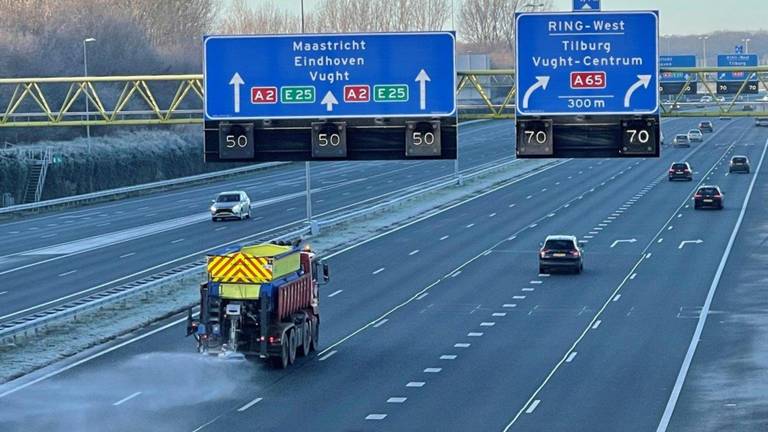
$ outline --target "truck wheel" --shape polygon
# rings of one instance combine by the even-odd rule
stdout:
[[[311,351],[311,345],[312,341],[311,334],[311,327],[309,321],[305,321],[302,327],[303,338],[302,343],[301,351],[300,352],[301,356],[308,356]]]
[[[315,320],[311,326],[312,342],[311,349],[316,352],[319,348],[319,332],[320,322],[319,320]]]
[[[290,364],[293,364],[295,362],[297,349],[297,341],[296,332],[293,330],[290,331],[290,336],[288,337],[289,341],[289,357],[288,359]]]
[[[279,357],[273,357],[271,358],[273,366],[280,369],[286,369],[289,363],[289,357],[288,340],[284,337],[281,343],[281,353]]]

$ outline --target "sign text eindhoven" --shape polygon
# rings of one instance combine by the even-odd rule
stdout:
[[[205,118],[210,120],[393,117],[426,117],[455,115],[455,94],[454,35],[450,32],[426,33],[250,36],[207,36],[204,41]]]
[[[518,115],[624,114],[652,114],[658,112],[658,63],[657,50],[658,16],[655,11],[633,12],[532,13],[517,13],[517,34],[526,36],[516,38],[517,62],[517,91],[516,107]]]

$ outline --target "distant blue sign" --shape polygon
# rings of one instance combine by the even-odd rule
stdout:
[[[516,13],[516,50],[517,54],[516,81],[517,88],[516,103],[517,113],[521,115],[618,114],[650,114],[658,112],[658,13],[654,11],[634,12],[532,13]]]
[[[758,59],[756,54],[722,54],[717,56],[717,63],[718,67],[758,66]],[[747,77],[747,72],[718,72],[717,81],[744,81]],[[753,72],[749,80],[757,80],[757,78]]]
[[[600,0],[573,0],[573,11],[598,11],[601,9]]]
[[[659,68],[678,67],[696,67],[696,55],[676,55],[674,56],[659,56]],[[695,73],[671,72],[660,72],[660,82],[665,83],[672,83],[676,82],[685,83],[690,76],[691,82],[697,82],[697,76]]]
[[[205,36],[204,41],[204,111],[207,120],[262,119],[337,118],[447,116],[455,114],[455,38],[453,32],[425,32],[417,33],[240,36]]]
[[[742,45],[736,45],[735,48],[735,53],[738,54],[743,54],[744,52],[744,46]]]

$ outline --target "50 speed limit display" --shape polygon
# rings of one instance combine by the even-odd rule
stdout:
[[[312,125],[312,158],[347,158],[347,146],[346,123],[342,122],[314,122]]]
[[[247,159],[254,157],[255,150],[254,141],[253,124],[249,123],[232,123],[222,122],[219,126],[219,157],[224,160]]]

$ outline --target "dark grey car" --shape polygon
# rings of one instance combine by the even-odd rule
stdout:
[[[750,173],[750,165],[749,160],[746,156],[736,155],[731,158],[729,165],[729,173],[738,172]]]

